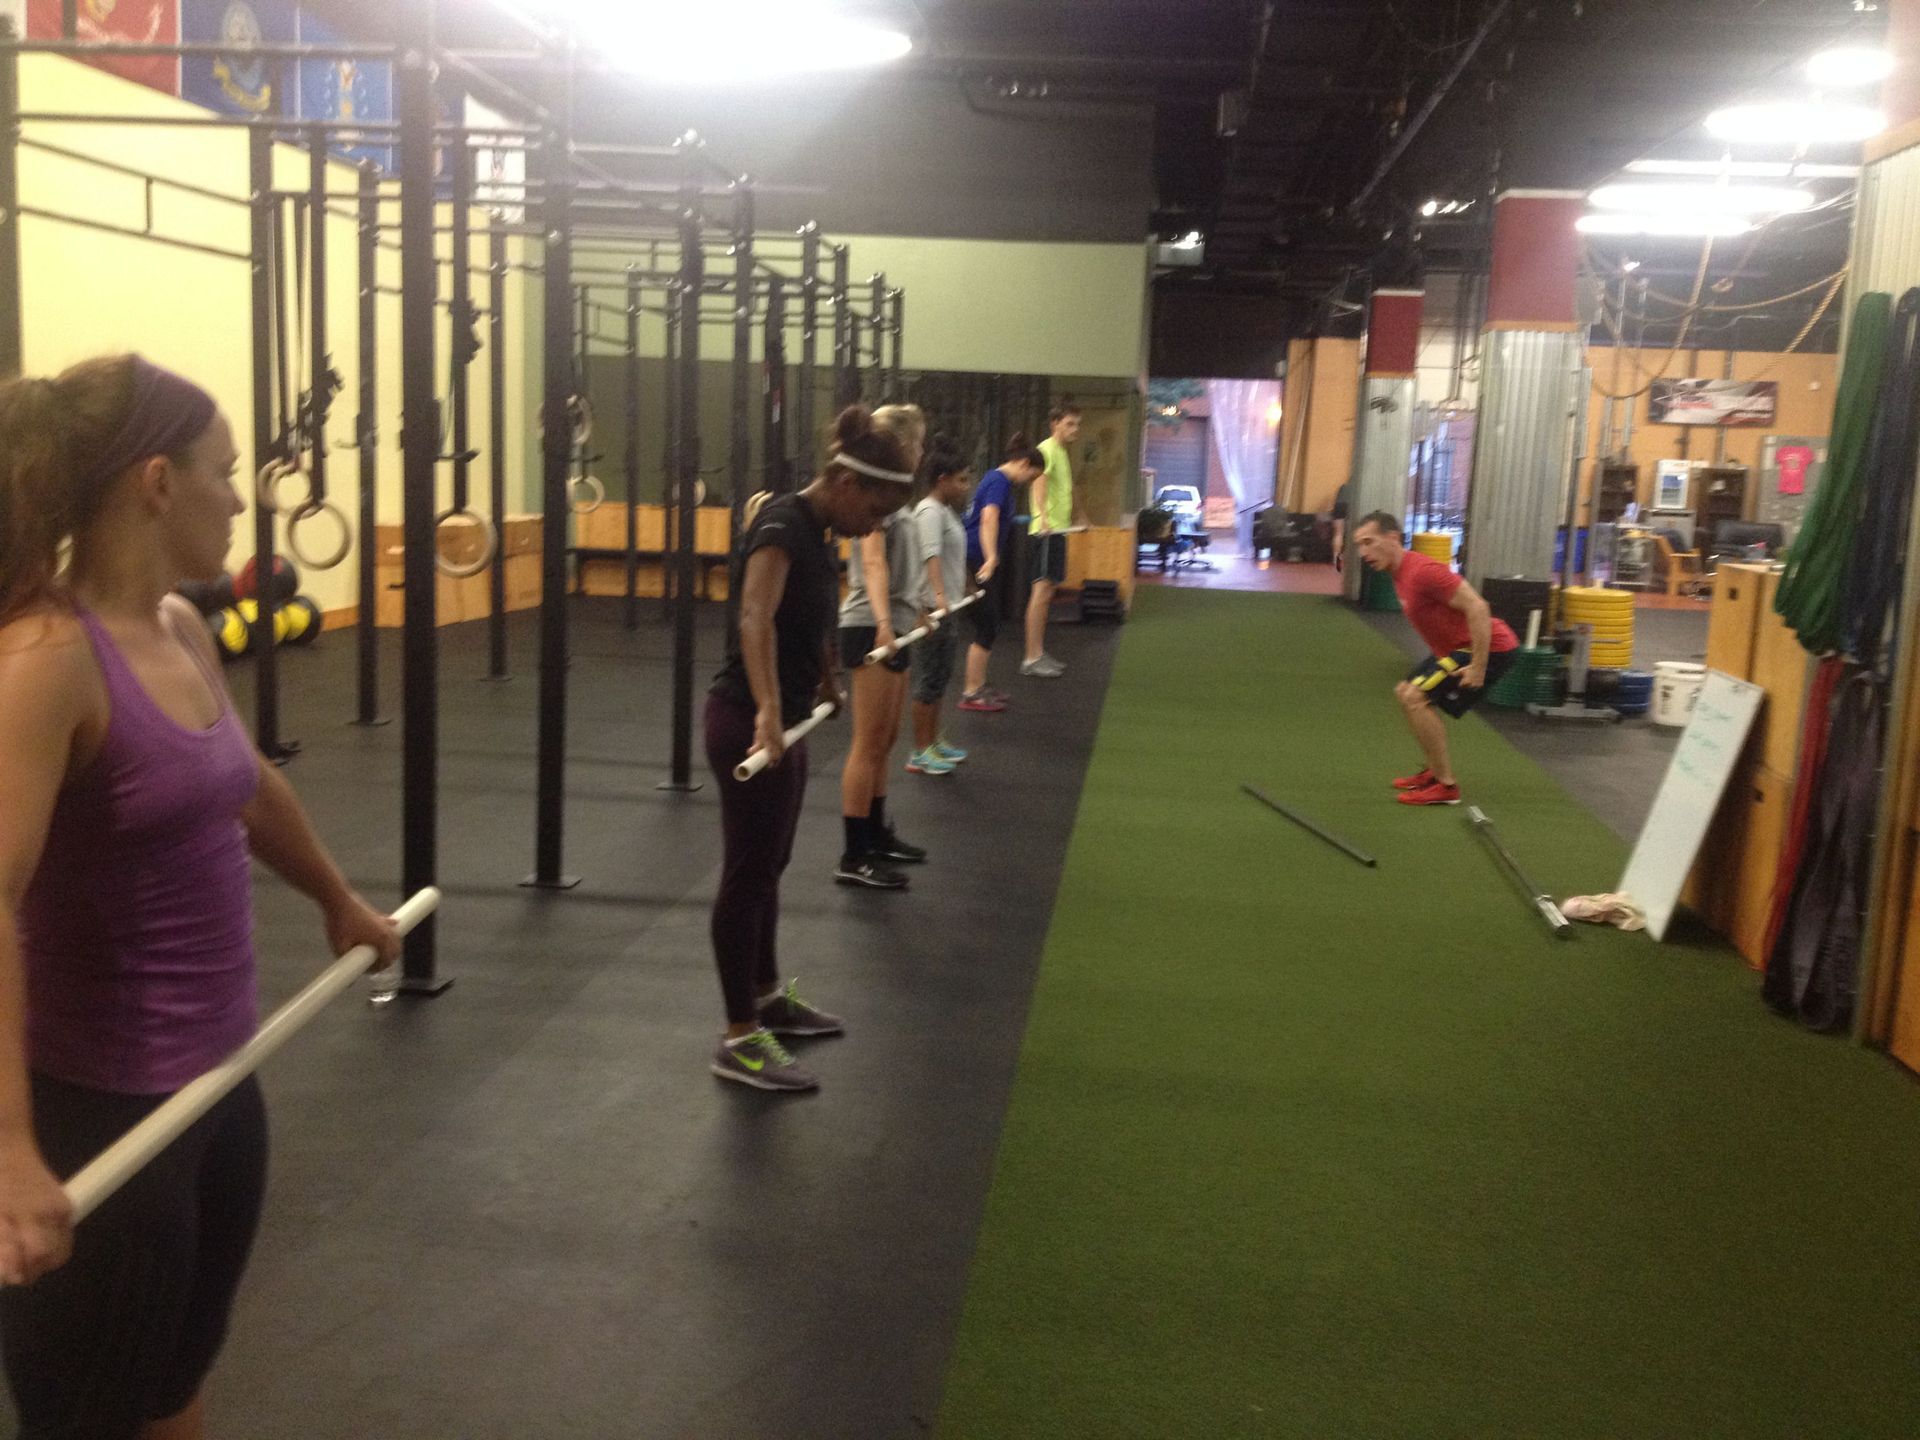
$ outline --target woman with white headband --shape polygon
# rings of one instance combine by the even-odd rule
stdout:
[[[839,613],[841,659],[852,675],[852,738],[842,778],[844,850],[834,877],[838,883],[867,889],[905,890],[908,879],[895,865],[924,863],[927,852],[900,839],[885,815],[892,755],[902,728],[912,654],[906,650],[872,666],[863,663],[871,650],[888,646],[920,625],[918,539],[911,515],[902,508],[855,548],[849,569],[849,589]],[[891,432],[904,448],[910,472],[920,464],[926,433],[925,416],[916,405],[889,405],[874,412],[875,426]],[[910,493],[911,475],[901,492],[903,501]]]
[[[840,704],[833,659],[833,632],[839,593],[839,568],[831,533],[865,537],[910,496],[910,460],[902,444],[856,405],[839,415],[825,471],[799,493],[761,497],[734,557],[730,584],[741,600],[726,664],[712,684],[705,714],[705,745],[721,797],[725,862],[712,916],[712,937],[728,1025],[711,1065],[719,1077],[769,1091],[792,1092],[816,1089],[818,1080],[794,1060],[780,1038],[839,1034],[842,1021],[803,1002],[793,985],[781,986],[776,951],[780,879],[791,858],[807,777],[806,741],[785,747],[783,733],[806,718],[819,700]],[[734,779],[734,768],[756,751],[767,751],[772,763],[745,781]]]

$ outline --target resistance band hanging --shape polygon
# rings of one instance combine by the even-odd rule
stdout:
[[[1920,410],[1915,386],[1920,385],[1920,287],[1906,291],[1896,308],[1887,350],[1886,369],[1866,472],[1860,524],[1842,584],[1841,613],[1845,648],[1864,665],[1878,663],[1902,583]]]

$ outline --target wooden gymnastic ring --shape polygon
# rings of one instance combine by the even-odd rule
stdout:
[[[328,571],[340,565],[352,550],[354,539],[351,523],[343,510],[330,500],[317,500],[310,497],[309,501],[290,516],[286,531],[286,542],[289,550],[302,566],[316,572]],[[339,542],[337,548],[318,557],[303,550],[299,537],[300,527],[305,521],[320,515],[330,516],[339,526]]]
[[[470,578],[483,572],[491,565],[499,549],[499,533],[491,520],[467,507],[454,506],[440,513],[435,520],[435,564],[440,573],[456,579]],[[481,526],[484,542],[481,555],[477,560],[465,565],[457,565],[449,561],[438,548],[438,536],[441,529],[450,519],[467,519]]]
[[[256,482],[256,497],[259,504],[269,512],[278,513],[284,510],[294,513],[304,510],[313,504],[315,499],[311,477],[297,461],[281,458],[270,461],[259,471]],[[294,476],[301,476],[307,480],[307,491],[296,506],[287,506],[279,492],[283,482]]]
[[[591,475],[574,476],[569,483],[570,506],[575,514],[583,515],[591,513],[599,508],[606,498],[606,490],[603,482]],[[584,503],[572,497],[580,487],[587,487],[591,492],[591,498]]]

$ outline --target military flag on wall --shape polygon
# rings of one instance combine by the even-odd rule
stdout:
[[[83,41],[173,45],[180,43],[181,19],[179,0],[77,0],[77,38]],[[181,85],[180,61],[174,56],[108,56],[87,62],[106,72],[172,95],[179,95]],[[26,0],[27,37],[37,39],[58,39],[62,32],[62,0]]]
[[[297,36],[295,13],[291,0],[181,0],[181,30],[186,43],[232,44],[235,53],[214,57],[187,57],[181,62],[182,97],[217,113],[252,118],[294,114],[290,89],[294,62],[246,54],[263,44],[290,44]]]

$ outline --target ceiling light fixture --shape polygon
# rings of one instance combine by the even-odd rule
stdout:
[[[604,52],[611,62],[658,84],[692,87],[748,84],[804,75],[875,67],[902,59],[913,51],[913,42],[905,33],[840,13],[822,0],[717,0],[696,9],[668,0],[570,0],[568,11],[576,19],[584,39]]]
[[[1702,213],[1754,216],[1800,213],[1817,204],[1814,193],[1797,187],[1744,184],[1739,185],[1618,183],[1597,188],[1588,199],[1599,210],[1650,212],[1669,210],[1692,214]]]
[[[1807,73],[1815,84],[1825,88],[1845,88],[1862,87],[1884,81],[1896,68],[1896,56],[1884,50],[1866,47],[1838,47],[1817,53],[1808,62]]]
[[[1760,144],[1855,144],[1884,131],[1887,122],[1881,111],[1868,106],[1836,102],[1811,101],[1807,102],[1767,102],[1736,105],[1713,112],[1706,120],[1707,131],[1725,141]]]
[[[1724,238],[1746,234],[1754,228],[1752,221],[1740,215],[1680,212],[1645,213],[1611,211],[1592,213],[1581,217],[1575,224],[1580,233],[1599,236],[1643,236],[1685,238]]]
[[[1731,180],[1852,179],[1859,175],[1861,167],[1855,164],[1826,164],[1767,161],[1644,159],[1631,162],[1623,168],[1627,174],[1709,178],[1726,178]]]

